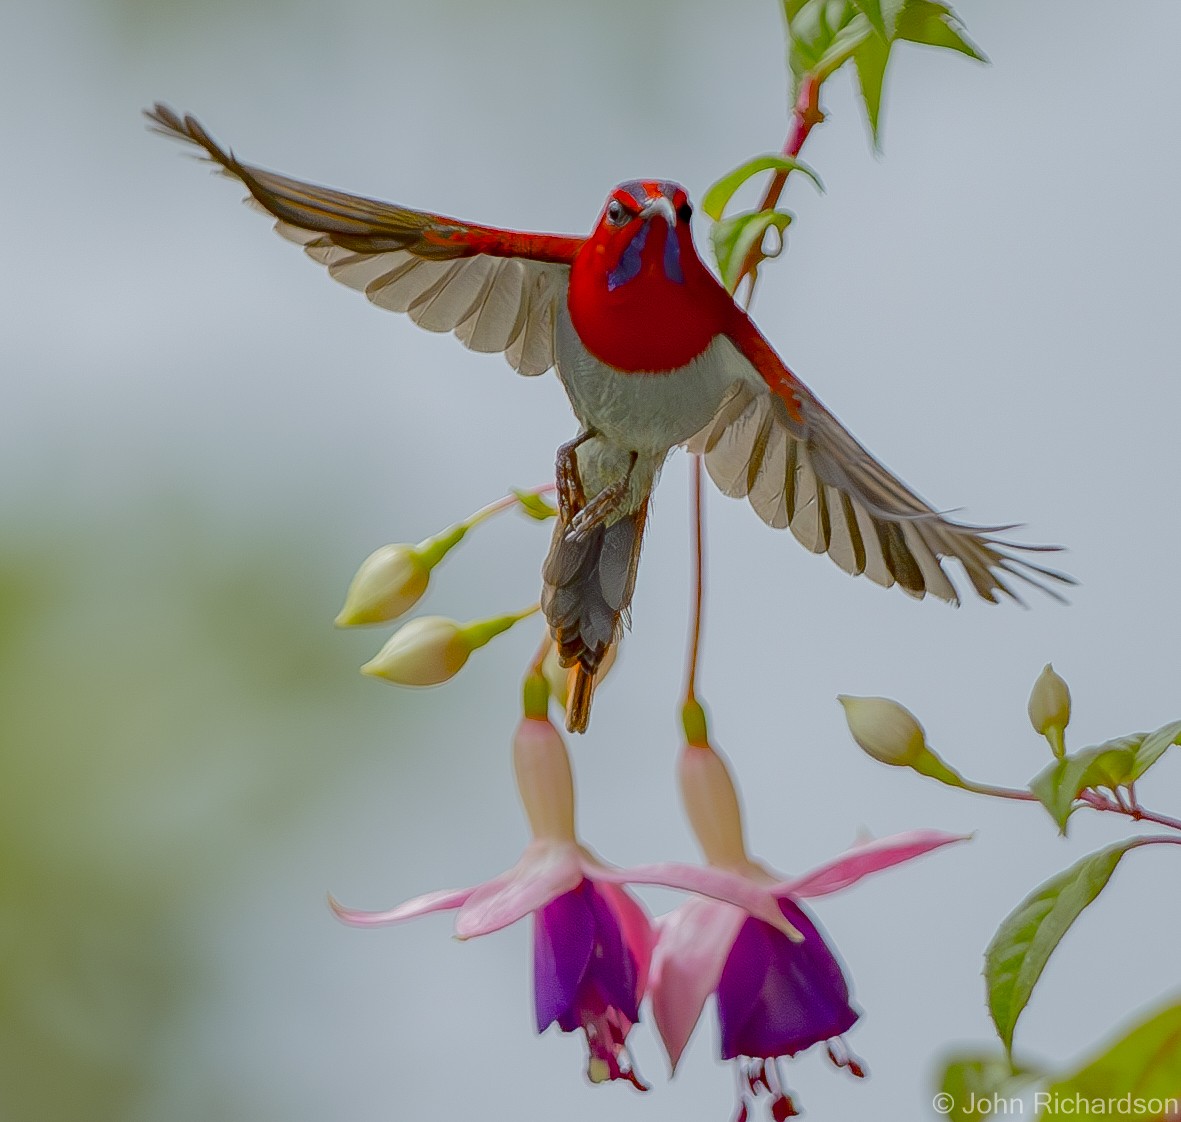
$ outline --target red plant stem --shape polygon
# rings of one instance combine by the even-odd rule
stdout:
[[[1131,812],[1131,817],[1137,821],[1144,821],[1167,827],[1181,832],[1181,820],[1173,817],[1135,808]]]
[[[703,476],[701,455],[694,455],[692,471],[694,538],[694,598],[684,702],[696,704],[696,685],[700,655],[704,592]],[[803,78],[793,111],[791,127],[782,149],[784,156],[794,159],[798,156],[813,127],[823,121],[825,116],[819,107],[819,93],[823,79],[809,73]],[[743,279],[749,278],[749,287],[744,304],[749,305],[757,276],[758,265],[766,258],[760,243],[751,248],[734,284],[732,295],[736,294]],[[789,169],[774,174],[764,193],[758,210],[774,209],[788,179]]]
[[[1088,789],[1080,793],[1078,798],[1090,808],[1099,811],[1119,813],[1136,821],[1148,822],[1181,832],[1181,820],[1145,809],[1136,804],[1130,806],[1126,803],[1116,801],[1101,793]],[[965,781],[965,789],[991,797],[1037,803],[1037,797],[1028,790],[1007,788]]]
[[[793,111],[791,128],[782,149],[782,154],[791,159],[797,158],[812,129],[826,118],[819,106],[819,94],[823,79],[813,74],[807,74],[802,81]],[[760,241],[753,246],[744,261],[735,285],[735,292],[743,280],[749,278],[750,283],[746,301],[748,306],[752,295],[758,266],[766,258]],[[789,169],[775,172],[764,193],[757,209],[761,211],[773,209],[778,203],[790,173]]]
[[[689,660],[685,692],[685,703],[696,703],[696,682],[699,662],[702,625],[705,575],[704,570],[703,456],[699,454],[692,457],[691,479],[694,547],[693,552],[694,557],[693,572],[694,595]]]
[[[1175,838],[1167,836],[1150,836],[1138,839],[1133,845],[1138,846],[1156,844],[1172,844],[1181,845],[1181,838]]]
[[[1096,792],[1088,790],[1079,795],[1092,809],[1123,814],[1135,821],[1143,821],[1166,827],[1181,832],[1181,820],[1136,806],[1130,807],[1118,803]]]

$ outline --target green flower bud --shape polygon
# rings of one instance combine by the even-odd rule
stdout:
[[[349,587],[344,605],[335,621],[337,627],[350,627],[382,623],[396,620],[414,606],[426,591],[430,577],[430,569],[419,548],[408,544],[393,544],[383,546],[371,554],[360,566]]]
[[[1053,669],[1051,664],[1046,664],[1034,685],[1028,703],[1028,714],[1035,731],[1047,739],[1056,757],[1061,758],[1065,752],[1064,731],[1069,722],[1071,713],[1071,701],[1069,689],[1066,683]]]

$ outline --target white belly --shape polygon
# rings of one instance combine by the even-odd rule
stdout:
[[[618,372],[590,354],[577,336],[563,300],[557,310],[555,329],[555,365],[576,416],[585,429],[592,430],[620,449],[663,461],[670,449],[697,434],[714,416],[741,374],[733,360],[740,357],[728,339],[718,336],[702,354],[686,366],[670,372],[630,374]]]

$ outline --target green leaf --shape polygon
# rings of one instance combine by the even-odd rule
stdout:
[[[787,173],[798,170],[812,180],[820,191],[824,191],[823,185],[815,171],[805,164],[789,157],[771,154],[755,157],[743,163],[722,177],[708,189],[702,199],[702,208],[707,215],[716,221],[720,221],[726,207],[734,194],[747,180],[764,171],[773,170]]]
[[[814,0],[784,0],[783,4],[786,22],[790,30],[794,22],[799,18],[802,11],[805,7],[814,3]]]
[[[849,0],[785,0],[784,7],[788,30],[788,65],[793,77],[793,98],[807,72],[824,75],[835,70],[835,65],[826,71],[821,65],[821,61],[829,58],[835,40],[853,23],[857,23],[862,34],[874,34],[868,18]]]
[[[979,61],[988,62],[987,58],[980,50],[963,32],[964,25],[948,5],[931,0],[907,0],[897,17],[894,33],[894,38],[957,51]]]
[[[512,493],[517,499],[520,509],[529,516],[539,521],[543,521],[557,516],[557,510],[540,497],[539,493],[512,488]]]
[[[985,953],[985,974],[990,1012],[998,1033],[1007,1050],[1011,1053],[1014,1029],[1051,955],[1078,916],[1102,891],[1125,853],[1144,841],[1132,839],[1087,856],[1034,891],[1002,922]]]
[[[1057,824],[1060,833],[1065,834],[1067,821],[1075,809],[1074,804],[1077,792],[1071,790],[1072,778],[1069,771],[1073,758],[1065,758],[1052,762],[1030,782],[1029,789],[1034,794]]]
[[[854,51],[852,58],[867,118],[870,125],[874,151],[880,151],[880,121],[882,90],[890,53],[890,44],[873,36],[867,36]]]
[[[999,1099],[1007,1099],[1023,1085],[1040,1074],[1029,1070],[1016,1068],[1006,1054],[991,1053],[954,1055],[947,1062],[940,1084],[943,1105],[949,1108],[945,1114],[938,1101],[936,1105],[940,1113],[956,1122],[976,1122],[993,1114],[993,1104]]]
[[[1074,1106],[1078,1096],[1087,1099],[1115,1100],[1114,1109],[1108,1107],[1104,1112],[1146,1122],[1178,1115],[1179,1081],[1178,1074],[1181,1070],[1181,1003],[1173,1003],[1150,1016],[1075,1073],[1048,1087],[1049,1106],[1064,1099]]]
[[[1181,721],[1175,721],[1147,735],[1141,734],[1139,743],[1134,752],[1135,758],[1132,768],[1132,779],[1137,779],[1147,771],[1164,753],[1170,746],[1181,744]]]
[[[824,17],[825,0],[785,0],[784,7],[788,38],[788,66],[793,78],[793,99],[804,76],[827,46],[832,33]]]
[[[883,41],[888,41],[891,36],[887,28],[883,14],[881,0],[852,0],[853,5],[863,14]]]
[[[737,284],[743,263],[753,247],[761,244],[768,230],[774,227],[781,235],[792,220],[792,215],[785,211],[769,210],[758,212],[747,212],[717,222],[711,229],[711,240],[724,285],[732,291]],[[766,257],[774,257],[777,253],[768,253]]]
[[[876,38],[873,27],[865,17],[858,14],[855,19],[840,29],[832,38],[828,46],[814,64],[814,70],[824,81],[853,57],[858,48],[868,40]]]
[[[1134,768],[1137,738],[1126,737],[1093,747],[1051,763],[1030,784],[1030,789],[1054,819],[1062,833],[1066,833],[1066,823],[1076,808],[1075,802],[1082,791],[1089,788],[1106,787],[1112,790],[1130,783],[1135,777]]]
[[[871,50],[857,63],[868,112],[871,100],[880,106],[881,79],[872,77],[877,70],[884,74],[892,44],[899,39],[953,50],[982,61],[988,61],[978,47],[966,37],[963,23],[947,4],[933,0],[783,0],[788,32],[788,64],[793,80],[793,98],[797,95],[804,76],[810,73],[824,80],[853,58],[856,62],[859,51],[872,41],[885,50],[885,57]],[[876,146],[878,109],[870,111]]]
[[[940,1091],[949,1110],[939,1112],[955,1122],[976,1122],[986,1116],[988,1106],[999,1097],[1010,1076],[1010,1064],[1005,1056],[982,1058],[966,1058],[954,1060],[948,1064],[941,1082]]]

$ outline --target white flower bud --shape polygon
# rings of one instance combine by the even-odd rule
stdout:
[[[438,616],[424,616],[409,621],[394,633],[378,654],[361,668],[363,673],[406,686],[433,686],[449,680],[462,668],[474,648],[465,628],[453,620]]]
[[[350,584],[344,605],[335,621],[338,627],[350,627],[388,622],[397,619],[413,607],[426,591],[430,577],[430,569],[418,548],[408,544],[391,544],[379,548],[363,562]]]
[[[855,697],[842,695],[837,698],[844,708],[849,729],[856,743],[869,755],[880,762],[894,766],[913,766],[929,754],[923,729],[916,719],[907,709],[890,699],[877,697]]]
[[[1028,715],[1035,730],[1049,741],[1056,755],[1061,757],[1065,752],[1064,731],[1069,722],[1071,714],[1071,699],[1068,685],[1053,669],[1051,664],[1046,664],[1034,685],[1028,703]]]

